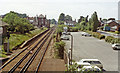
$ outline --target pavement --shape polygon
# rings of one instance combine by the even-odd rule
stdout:
[[[120,34],[117,35],[117,34],[109,32],[105,32],[105,31],[98,30],[97,32],[98,32],[106,36],[113,36],[115,38],[120,38]]]
[[[87,37],[81,36],[81,33],[83,32],[71,32],[71,33],[73,36],[73,41],[74,39],[73,44],[73,60],[78,61],[82,59],[99,59],[103,65],[104,70],[109,71],[118,71],[118,51],[120,50],[113,50],[111,46],[113,45],[108,43],[107,44],[104,40],[100,40],[96,38],[92,37]],[[64,41],[66,42],[66,46],[65,47],[69,49],[70,47],[70,41]]]
[[[65,63],[63,59],[57,59],[45,58],[42,63],[40,67],[40,70],[38,71],[63,71],[67,70],[65,66]]]
[[[0,26],[0,34],[2,34],[3,30]]]

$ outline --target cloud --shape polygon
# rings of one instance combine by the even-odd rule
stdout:
[[[117,18],[117,2],[120,0],[88,0],[90,1],[86,0],[0,0],[0,12],[1,10],[0,14],[4,14],[9,12],[10,11],[15,11],[21,13],[25,13],[31,16],[35,16],[36,14],[40,15],[38,14],[44,14],[44,15],[46,14],[48,18],[53,18],[58,19],[60,13],[63,12],[63,13],[71,15],[75,20],[75,18],[79,18],[82,14],[84,16],[91,15],[94,11],[98,11],[97,12],[100,18],[101,17],[106,18],[113,17]]]

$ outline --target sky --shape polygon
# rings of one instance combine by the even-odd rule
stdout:
[[[20,13],[25,13],[31,17],[32,16],[41,15],[39,14],[47,15],[47,18],[50,19],[55,18],[57,20],[59,17],[60,13],[64,13],[66,15],[71,15],[73,18],[73,20],[80,18],[80,16],[85,16],[85,18],[88,14],[89,15],[89,19],[95,10],[96,11],[98,15],[98,18],[114,18],[118,19],[118,4],[119,0],[0,0],[0,15],[2,15],[11,12],[9,11],[14,11]]]

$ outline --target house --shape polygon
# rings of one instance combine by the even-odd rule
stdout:
[[[74,27],[75,23],[76,25],[76,20],[74,21],[66,21],[65,20],[64,25],[67,25],[71,27]]]
[[[40,27],[38,28],[42,27],[45,27],[50,28],[50,19],[49,21],[46,17],[46,14],[45,16],[41,14],[38,16],[38,15],[35,17],[30,17],[26,18],[30,21],[29,22],[35,26]]]
[[[41,16],[40,14],[38,18],[37,16],[38,20],[38,27],[42,27],[45,26],[46,20],[46,14],[45,16],[41,14]]]
[[[107,31],[119,31],[120,29],[120,24],[115,20],[110,20],[108,21],[103,23],[104,27],[104,30]]]
[[[34,22],[34,18],[32,17],[27,17],[27,18],[32,25]]]

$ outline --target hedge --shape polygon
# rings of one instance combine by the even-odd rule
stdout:
[[[86,33],[93,34],[91,35],[99,39],[105,39],[106,42],[114,44],[115,43],[120,43],[120,38],[115,38],[111,36],[104,37],[106,36],[101,34],[97,32],[86,31],[88,32]]]
[[[54,45],[54,48],[58,50],[58,55],[62,60],[64,57],[64,51],[65,43],[62,41],[58,42],[57,41]]]
[[[78,32],[78,27],[70,27],[69,30],[70,28],[70,32]]]
[[[105,39],[105,36],[97,32],[86,31],[88,32],[88,33],[92,35],[92,36],[97,38],[100,39]]]
[[[115,38],[111,36],[107,36],[105,39],[106,42],[114,44],[115,43],[120,43],[120,38]]]

